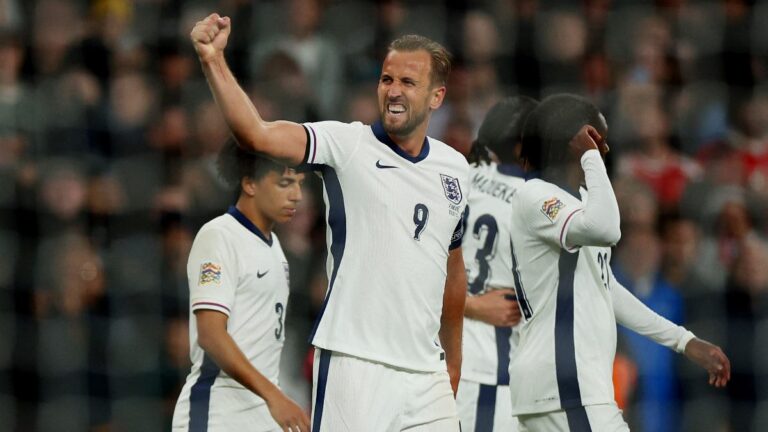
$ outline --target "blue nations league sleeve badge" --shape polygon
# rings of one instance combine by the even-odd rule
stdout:
[[[457,205],[461,203],[462,199],[462,194],[460,186],[458,179],[444,174],[440,174],[445,195],[448,200],[452,203]]]
[[[221,266],[210,262],[205,263],[201,264],[200,271],[199,284],[200,286],[205,285],[219,284],[221,279]]]

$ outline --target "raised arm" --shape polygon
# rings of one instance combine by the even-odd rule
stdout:
[[[197,322],[198,340],[201,347],[225,373],[266,401],[270,413],[277,423],[285,430],[289,429],[305,431],[309,431],[309,419],[302,409],[293,401],[284,395],[282,391],[259,372],[249,361],[226,330],[227,316],[219,311],[211,310],[196,310],[195,314]]]
[[[190,35],[193,44],[212,93],[232,132],[239,144],[251,150],[263,153],[285,164],[296,166],[303,161],[307,144],[307,136],[304,128],[296,123],[285,121],[268,122],[263,120],[248,96],[238,83],[225,61],[224,52],[231,29],[230,17],[222,17],[215,13],[196,23]]]
[[[589,193],[587,202],[583,210],[573,214],[567,233],[566,242],[567,246],[614,246],[620,238],[620,220],[618,204],[603,161],[598,150],[597,144],[602,138],[592,126],[584,126],[571,141],[572,150],[582,155],[581,162],[587,189]]]
[[[730,361],[719,347],[697,337],[682,326],[678,326],[651,310],[624,287],[613,279],[612,283],[613,305],[617,323],[664,346],[683,354],[690,360],[705,369],[709,375],[709,384],[718,387],[724,387],[730,378]]]
[[[447,275],[444,292],[443,305],[439,335],[441,343],[446,355],[446,361],[452,387],[455,395],[458,388],[461,370],[463,317],[465,304],[467,280],[461,249],[458,247],[450,251],[447,264]]]

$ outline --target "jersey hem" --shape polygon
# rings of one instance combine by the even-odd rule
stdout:
[[[509,384],[499,384],[495,376],[497,372],[494,372],[494,378],[490,379],[486,379],[482,377],[478,377],[477,375],[467,374],[462,372],[460,380],[484,385],[499,386],[509,386]]]
[[[445,362],[441,360],[432,367],[426,367],[411,363],[404,363],[396,359],[364,352],[347,347],[324,343],[321,341],[314,340],[312,345],[323,350],[334,351],[346,355],[359,358],[363,360],[382,364],[391,367],[414,372],[422,372],[429,373],[447,371],[447,366]]]
[[[540,414],[571,408],[571,406],[563,408],[560,400],[556,400],[549,403],[540,405],[528,405],[518,408],[512,407],[512,415],[519,415]],[[596,398],[594,399],[590,399],[582,400],[581,404],[576,406],[585,406],[608,404],[615,404],[615,400],[611,399]],[[567,402],[566,405],[570,405]]]

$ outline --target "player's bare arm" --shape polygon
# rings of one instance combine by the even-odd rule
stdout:
[[[465,305],[467,280],[461,249],[461,247],[450,250],[447,265],[447,275],[444,292],[443,305],[439,335],[441,343],[446,355],[446,361],[452,387],[455,395],[457,391],[460,378],[462,355],[462,334],[464,309]]]
[[[197,322],[198,338],[200,345],[203,349],[225,373],[266,401],[271,415],[284,431],[309,431],[309,420],[305,412],[294,402],[283,394],[281,390],[260,373],[249,361],[226,330],[228,316],[215,310],[196,310],[195,314]]]
[[[684,355],[690,360],[705,369],[709,375],[709,384],[715,387],[720,388],[725,387],[730,378],[731,370],[730,361],[721,348],[707,341],[697,338],[693,338],[687,344],[684,351]]]
[[[511,327],[516,325],[521,320],[521,315],[519,307],[515,298],[515,292],[510,289],[496,289],[481,295],[475,296],[468,296],[466,300],[465,315],[468,318],[478,320],[497,327]]]
[[[304,128],[296,123],[285,121],[268,122],[263,120],[248,96],[237,82],[226,62],[224,52],[231,29],[231,21],[229,17],[222,17],[215,13],[196,23],[192,30],[190,36],[212,93],[232,132],[240,145],[265,154],[283,163],[294,167],[303,161],[306,147],[306,134]]]
[[[612,289],[614,310],[617,323],[639,334],[647,337],[658,343],[672,348],[677,344],[676,350],[683,353],[688,359],[705,369],[709,375],[709,384],[719,388],[724,387],[730,379],[730,364],[729,360],[720,347],[693,336],[691,332],[686,332],[689,336],[680,336],[679,331],[684,330],[652,310],[614,279]]]

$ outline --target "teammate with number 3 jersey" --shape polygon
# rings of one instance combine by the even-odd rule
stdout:
[[[537,104],[535,100],[522,96],[504,99],[493,107],[486,116],[468,158],[470,162],[470,181],[465,233],[462,249],[468,276],[468,285],[464,324],[462,378],[456,398],[463,432],[514,432],[518,429],[509,404],[509,376],[508,371],[512,328],[520,319],[519,307],[514,299],[514,281],[509,243],[509,225],[511,221],[511,201],[516,191],[524,182],[522,168],[517,162],[522,129],[527,116]]]
[[[224,431],[243,430],[268,432],[309,430],[309,420],[301,408],[283,394],[278,387],[278,373],[281,353],[285,338],[285,317],[288,298],[288,264],[276,235],[270,231],[275,223],[291,220],[301,196],[301,185],[304,175],[272,161],[240,150],[234,142],[228,142],[219,155],[219,171],[238,195],[237,203],[224,214],[205,224],[195,237],[188,260],[187,271],[190,290],[190,355],[193,365],[178,400],[173,417],[173,429],[181,431]]]

